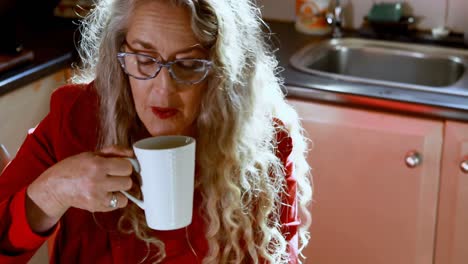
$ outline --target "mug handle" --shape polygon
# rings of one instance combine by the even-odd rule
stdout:
[[[133,202],[139,207],[144,210],[145,210],[144,201],[142,200],[140,200],[128,193],[128,192],[121,190],[120,192],[126,196],[127,198]],[[139,164],[137,160],[133,158],[127,158],[129,157],[125,158],[130,161],[134,169],[137,173],[140,173],[140,168]]]

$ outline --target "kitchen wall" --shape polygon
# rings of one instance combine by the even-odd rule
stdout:
[[[431,28],[444,25],[446,11],[447,9],[447,25],[451,30],[459,32],[468,32],[468,20],[466,17],[468,14],[468,0],[405,0],[409,7],[412,15],[419,18],[418,28],[425,29],[431,29]],[[264,18],[288,21],[293,21],[295,16],[295,0],[258,0],[259,6],[263,6],[262,11]],[[363,0],[341,0],[347,5],[345,13],[346,27],[358,28],[362,23],[363,18],[368,12],[374,2],[397,2],[397,0],[391,1]],[[448,7],[446,10],[446,4]]]

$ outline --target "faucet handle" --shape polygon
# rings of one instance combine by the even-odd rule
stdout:
[[[343,36],[341,28],[342,27],[342,23],[341,6],[340,8],[339,6],[339,10],[336,10],[338,7],[335,7],[334,12],[330,12],[326,14],[326,20],[327,24],[331,25],[333,29],[333,34],[331,35],[335,38],[339,38]]]
[[[326,19],[327,24],[332,25],[330,26],[334,26],[335,20],[335,15],[333,13],[329,12],[328,12],[325,17]]]

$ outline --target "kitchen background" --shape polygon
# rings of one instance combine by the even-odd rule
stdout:
[[[466,17],[468,13],[468,4],[467,0],[407,0],[405,2],[409,8],[408,12],[417,18],[417,28],[430,30],[435,27],[446,26],[453,31],[461,33],[466,32],[468,35],[468,20]],[[295,0],[258,0],[259,5],[263,6],[262,13],[265,18],[286,21],[293,21],[295,17]],[[345,27],[358,28],[362,24],[363,18],[369,11],[375,2],[399,2],[397,1],[354,0],[342,0],[345,6]]]
[[[311,244],[305,253],[316,264],[354,263],[391,264],[468,264],[468,107],[468,96],[458,97],[435,93],[432,101],[441,102],[441,98],[448,98],[462,110],[464,120],[454,120],[436,115],[447,113],[447,109],[436,110],[421,104],[379,99],[364,95],[350,95],[338,105],[344,93],[325,92],[314,87],[305,89],[320,99],[300,98],[298,83],[315,85],[321,80],[295,71],[287,64],[291,54],[308,42],[326,41],[330,36],[312,37],[297,32],[291,22],[295,19],[295,0],[258,0],[264,16],[270,23],[281,45],[277,53],[289,93],[289,102],[295,106],[304,122],[304,126],[314,144],[309,161],[314,169],[315,196],[313,204],[315,208]],[[67,82],[70,76],[70,66],[75,59],[73,46],[75,27],[70,21],[57,19],[76,16],[76,2],[85,8],[89,0],[45,0],[39,4],[58,5],[50,22],[37,17],[40,13],[28,14],[31,23],[26,29],[23,25],[24,49],[34,51],[33,60],[0,74],[0,142],[14,155],[29,129],[35,126],[48,111],[49,97],[53,90]],[[407,12],[419,19],[417,28],[426,30],[444,25],[456,32],[468,34],[468,0],[406,0]],[[341,0],[345,6],[344,27],[359,28],[375,1],[369,0]],[[28,264],[48,263],[47,243]],[[427,93],[407,91],[401,93],[402,98],[414,94],[413,99],[427,98]],[[381,93],[386,96],[398,94],[389,88]],[[400,112],[390,111],[384,107],[402,108]],[[468,57],[468,50],[457,50],[460,54]],[[346,86],[348,92],[352,84],[342,82],[340,86]],[[408,166],[408,160],[416,163],[413,167]],[[425,116],[410,112],[426,112]],[[379,91],[380,87],[372,87],[372,91]],[[360,104],[368,106],[362,108],[354,107]],[[16,0],[23,3],[30,0]],[[424,159],[419,159],[418,151]]]

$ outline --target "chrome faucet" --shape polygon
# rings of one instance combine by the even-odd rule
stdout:
[[[332,36],[335,38],[339,38],[343,36],[342,28],[343,18],[343,8],[340,0],[335,0],[334,9],[333,7],[333,12],[326,15],[326,19],[327,23],[333,27],[333,31]]]

